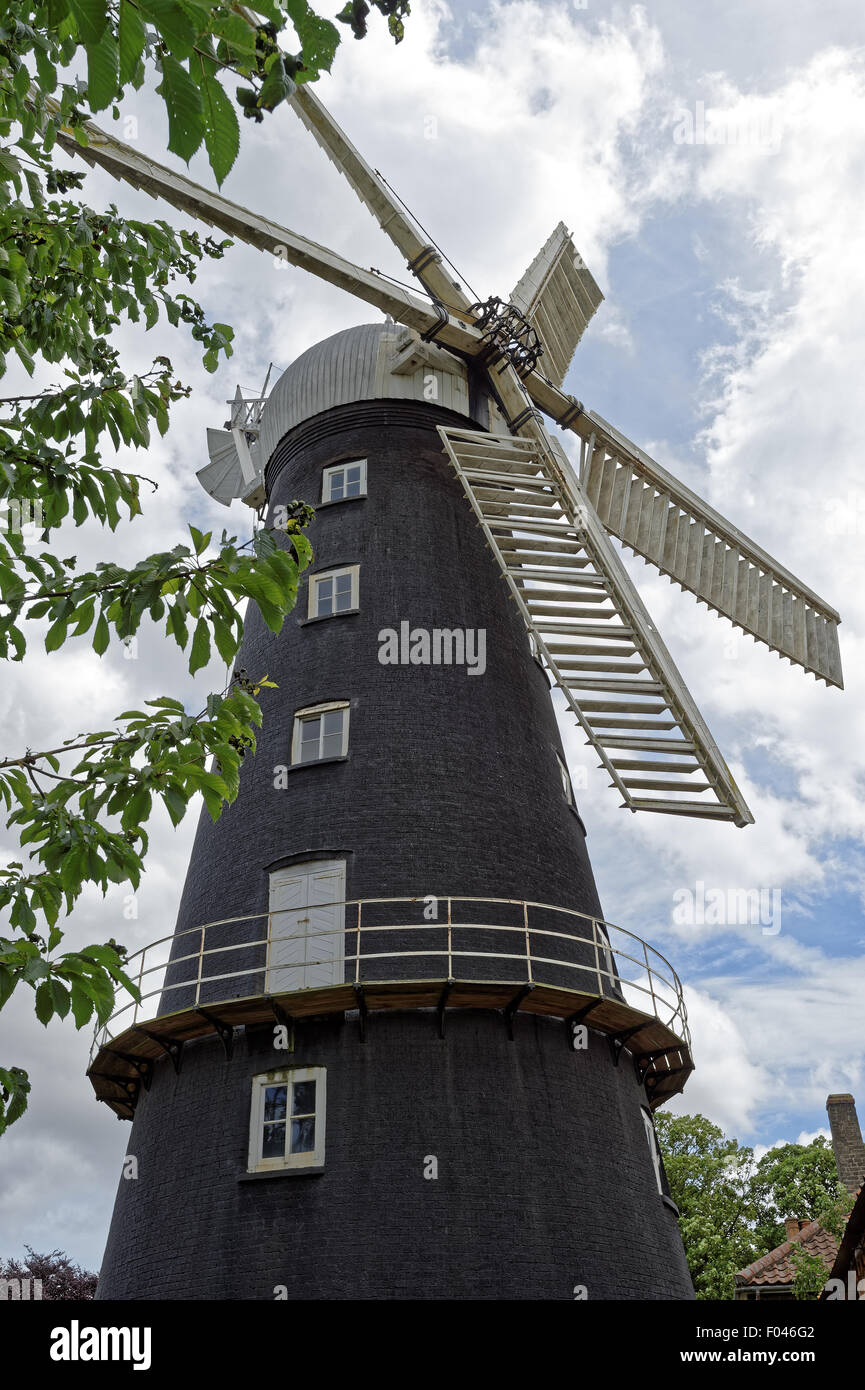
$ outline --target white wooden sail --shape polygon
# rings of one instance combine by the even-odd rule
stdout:
[[[562,452],[555,461],[535,440],[438,427],[444,446],[537,647],[627,808],[732,821],[741,827],[754,819],[639,595]]]
[[[511,293],[510,300],[528,319],[540,337],[544,350],[539,369],[557,385],[561,385],[582,335],[604,297],[599,287],[577,251],[566,226],[560,222]]]
[[[344,175],[357,195],[372,213],[383,230],[405,256],[407,265],[430,293],[454,311],[467,309],[471,302],[443,262],[441,254],[434,246],[378,172],[365,161],[331,114],[307,84],[298,87],[290,102],[298,116],[337,169]]]
[[[629,809],[718,818],[744,825],[753,820],[729,770],[610,540],[608,531],[740,627],[831,684],[842,685],[835,611],[658,464],[560,386],[576,343],[602,296],[561,223],[514,290],[514,304],[530,316],[546,350],[538,367],[519,375],[505,353],[487,372],[491,393],[512,433],[506,436],[442,429],[445,447],[544,660]],[[307,90],[293,99],[296,110],[398,247],[436,304],[198,185],[85,122],[90,144],[82,148],[68,131],[57,136],[64,148],[195,217],[344,289],[466,359],[488,353],[488,341],[474,328],[465,292],[451,280],[441,258],[377,173],[366,164],[315,96]],[[583,483],[574,476],[566,455],[543,427],[541,410],[583,439]],[[213,487],[227,490],[228,440],[212,440]]]
[[[584,488],[603,525],[624,544],[657,567],[673,581],[775,651],[831,685],[843,687],[838,631],[839,614],[757,545],[678,480],[596,414],[587,413],[595,429],[584,447],[581,472]]]
[[[468,324],[450,318],[444,324],[430,303],[372,271],[364,270],[344,257],[195,183],[192,179],[153,160],[88,120],[81,123],[90,143],[81,147],[70,131],[61,130],[56,139],[66,151],[106,170],[114,177],[165,201],[195,218],[284,261],[297,266],[371,304],[399,322],[424,334],[435,327],[437,344],[476,356],[483,346],[479,333]]]

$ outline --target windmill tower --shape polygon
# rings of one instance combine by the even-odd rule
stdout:
[[[563,226],[558,226],[508,300],[471,304],[437,250],[308,89],[293,97],[297,112],[405,256],[426,295],[415,294],[199,187],[89,126],[85,158],[208,222],[344,287],[389,316],[311,347],[279,379],[267,399],[237,397],[226,430],[210,432],[202,485],[223,503],[239,496],[268,518],[300,497],[318,508],[310,533],[316,556],[297,609],[275,639],[251,606],[238,665],[278,683],[255,758],[245,765],[241,795],[215,826],[201,818],[175,932],[140,954],[141,1003],[125,1000],[96,1040],[90,1073],[97,1095],[132,1124],[140,1180],[120,1185],[100,1283],[102,1298],[560,1298],[687,1299],[692,1292],[650,1116],[683,1086],[693,1065],[681,985],[672,967],[639,937],[604,922],[549,692],[558,686],[626,808],[749,823],[751,813],[608,536],[612,534],[742,628],[825,681],[841,685],[836,613],[673,476],[560,387],[576,344],[602,298]],[[581,437],[580,476],[544,423],[544,414]]]

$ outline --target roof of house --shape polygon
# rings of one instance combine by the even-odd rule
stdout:
[[[735,1283],[739,1286],[785,1286],[793,1284],[796,1272],[792,1259],[792,1253],[798,1244],[810,1254],[822,1258],[828,1272],[832,1269],[838,1248],[838,1240],[822,1227],[819,1221],[811,1221],[802,1226],[797,1236],[788,1240],[735,1274]]]

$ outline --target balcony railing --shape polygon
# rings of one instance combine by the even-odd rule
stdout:
[[[406,921],[431,901],[424,897],[372,898],[317,904],[302,912],[332,914],[322,929],[285,933],[279,929],[288,917],[297,923],[298,909],[224,918],[165,936],[131,955],[126,970],[141,995],[137,1001],[124,989],[118,990],[115,1011],[95,1035],[91,1059],[118,1037],[167,1016],[213,1010],[242,999],[285,997],[322,1005],[321,1013],[347,1007],[345,986],[397,991],[408,981],[495,983],[532,986],[553,996],[556,991],[601,998],[658,1021],[690,1051],[690,1039],[681,981],[666,958],[630,931],[577,911],[528,900],[438,897],[435,920]],[[317,983],[322,971],[332,977],[326,984]],[[286,963],[286,950],[298,957]]]

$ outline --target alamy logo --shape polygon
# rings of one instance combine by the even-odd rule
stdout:
[[[468,675],[483,675],[486,669],[486,629],[435,629],[413,628],[408,621],[401,621],[399,631],[391,628],[382,629],[378,634],[379,649],[378,660],[382,665],[465,665]]]
[[[26,1278],[0,1279],[0,1301],[18,1301],[41,1300],[43,1296],[43,1284],[41,1279]]]
[[[5,510],[0,510],[0,529],[5,529],[8,534],[20,536],[25,545],[35,543],[44,529],[42,500],[32,501],[28,499],[21,500],[11,497]]]
[[[81,1326],[77,1320],[72,1320],[70,1327],[55,1327],[51,1333],[50,1359],[57,1361],[132,1361],[134,1370],[148,1370],[151,1365],[151,1329],[147,1327],[105,1327]]]
[[[705,882],[697,880],[694,890],[684,888],[676,889],[673,895],[675,905],[672,916],[676,925],[725,925],[746,926],[761,925],[763,935],[777,935],[781,928],[781,893],[779,889],[758,888],[748,889],[706,889]]]

